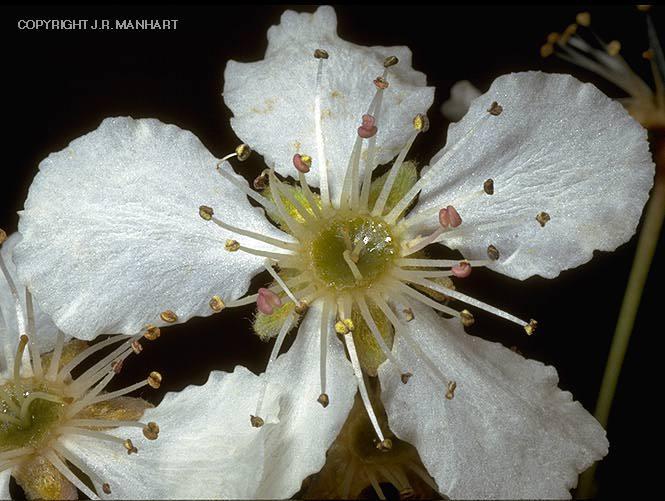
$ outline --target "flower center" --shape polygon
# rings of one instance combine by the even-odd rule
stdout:
[[[315,276],[325,283],[326,287],[342,290],[350,288],[367,288],[383,275],[398,254],[399,246],[388,225],[380,219],[368,216],[360,216],[351,212],[336,217],[311,241],[308,252]]]

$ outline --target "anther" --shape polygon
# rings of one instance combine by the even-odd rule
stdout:
[[[612,40],[607,46],[607,53],[611,56],[617,56],[619,53],[621,49],[621,43],[617,40]]]
[[[112,362],[111,367],[113,371],[116,375],[120,373],[122,369],[123,365],[123,359],[119,359]]]
[[[538,323],[535,319],[531,319],[528,324],[524,326],[524,328],[528,336],[533,335],[536,330]]]
[[[209,305],[212,311],[216,312],[220,312],[221,311],[225,308],[225,304],[221,297],[219,295],[215,295],[209,300]]]
[[[551,219],[550,215],[546,212],[540,212],[536,215],[536,219],[542,228],[543,227],[544,227],[547,222]]]
[[[497,248],[493,245],[489,245],[487,249],[487,254],[490,260],[495,261],[499,259],[500,255],[500,254]]]
[[[265,169],[259,176],[255,178],[253,182],[253,186],[255,190],[261,191],[268,187],[269,183],[269,170]]]
[[[409,380],[413,375],[411,372],[407,372],[403,374],[401,374],[400,378],[402,383],[405,384],[407,384]]]
[[[214,212],[212,208],[211,207],[203,205],[199,207],[199,214],[201,218],[207,221],[211,220],[214,214]]]
[[[587,27],[590,25],[590,21],[591,21],[589,12],[581,12],[576,15],[576,23],[582,26]]]
[[[483,184],[483,188],[484,192],[488,195],[493,195],[494,193],[494,182],[492,178],[486,180]]]
[[[149,440],[155,440],[158,438],[160,430],[159,426],[154,422],[149,422],[143,429],[143,435]]]
[[[373,82],[376,87],[383,90],[389,87],[389,83],[387,80],[380,76],[378,76]]]
[[[2,229],[0,229],[0,244],[4,243],[6,241],[7,237],[7,236],[6,232]]]
[[[384,59],[383,65],[386,69],[390,67],[398,64],[399,60],[396,56],[392,55],[394,56],[389,56]]]
[[[160,314],[160,318],[165,322],[169,323],[173,323],[177,322],[178,318],[176,313],[171,310],[166,310],[161,313]]]
[[[296,305],[294,309],[294,310],[298,315],[302,315],[307,312],[308,308],[309,310],[309,305],[307,301],[303,300],[300,300]]]
[[[453,228],[457,227],[461,225],[462,221],[461,217],[454,207],[449,205],[445,208],[440,209],[439,214],[439,221],[440,225],[444,228],[453,227]]]
[[[445,396],[446,399],[451,400],[454,398],[454,395],[457,385],[455,381],[450,381],[447,386],[447,390]]]
[[[487,110],[491,115],[495,116],[499,116],[502,112],[504,108],[495,101],[489,106],[491,107]]]
[[[323,49],[316,49],[314,52],[314,57],[317,59],[328,59],[329,57],[329,55],[327,51]]]
[[[651,9],[652,5],[636,5],[637,9],[641,12],[649,12]]]
[[[263,426],[264,425],[264,421],[261,417],[252,415],[250,415],[250,422],[252,427],[259,428]]]
[[[321,393],[317,399],[317,402],[324,408],[326,408],[329,404],[329,396],[325,393]]]
[[[126,439],[123,444],[126,450],[127,450],[127,454],[130,455],[133,453],[137,453],[138,449],[135,447],[130,439]]]
[[[576,32],[578,27],[576,23],[573,23],[566,28],[562,34],[560,38],[560,42],[565,45]]]
[[[225,250],[232,252],[239,250],[240,246],[239,242],[235,240],[231,239],[227,239],[225,243]]]
[[[429,128],[429,120],[425,114],[419,114],[414,117],[412,122],[414,129],[420,132],[426,132]]]
[[[552,32],[548,34],[547,39],[547,43],[549,44],[553,44],[560,40],[560,34],[556,32]]]
[[[148,385],[154,389],[158,389],[161,385],[162,381],[162,377],[160,373],[155,371],[152,371],[149,375],[147,381]]]
[[[358,134],[361,138],[366,139],[373,137],[377,133],[378,129],[375,125],[375,119],[372,115],[366,114],[362,116],[362,125],[357,129]]]
[[[267,315],[271,315],[274,311],[274,309],[280,307],[282,303],[280,298],[278,295],[266,288],[260,288],[258,291],[257,303],[257,307],[260,312]]]
[[[312,160],[310,156],[306,155],[295,154],[293,158],[293,162],[295,169],[304,174],[309,172],[312,164]]]
[[[654,56],[654,54],[653,50],[649,49],[650,50],[647,50],[642,53],[642,57],[647,60],[652,60]]]
[[[472,268],[471,264],[468,261],[464,260],[459,263],[459,264],[452,267],[451,271],[453,275],[459,278],[466,278],[471,274]]]
[[[542,45],[540,49],[540,54],[542,58],[546,58],[552,55],[554,51],[554,47],[551,43],[547,43],[543,45]]]
[[[161,334],[161,332],[160,328],[152,324],[148,324],[145,328],[145,331],[143,335],[144,338],[150,341],[153,341],[159,338]]]
[[[237,159],[242,162],[248,159],[251,154],[252,150],[251,149],[248,145],[243,143],[236,147],[235,152],[237,156]]]
[[[404,308],[402,311],[403,315],[404,314],[406,322],[411,322],[415,317],[412,309],[410,308]]]
[[[345,319],[342,319],[336,322],[334,328],[335,326],[335,331],[339,334],[348,334],[348,332],[353,331],[354,327],[353,321],[349,318]]]
[[[385,438],[377,443],[376,448],[382,452],[387,452],[391,450],[392,448],[392,443],[391,439]]]
[[[463,326],[468,327],[472,326],[475,322],[475,319],[472,313],[465,309],[460,312],[460,318],[463,325]]]
[[[105,494],[111,494],[111,492],[112,492],[109,484],[107,483],[103,483],[102,485],[102,489]]]
[[[131,344],[131,347],[134,353],[134,354],[138,355],[139,354],[143,351],[143,347],[139,341],[138,340],[134,340]]]

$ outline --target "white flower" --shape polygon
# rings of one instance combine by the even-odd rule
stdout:
[[[21,320],[0,325],[0,499],[10,499],[9,484],[12,475],[31,499],[77,499],[76,487],[93,499],[150,499],[237,498],[254,497],[262,486],[260,472],[270,448],[261,442],[277,421],[279,406],[274,397],[266,400],[267,430],[261,435],[247,425],[246,415],[251,405],[236,388],[256,394],[264,387],[259,378],[240,366],[231,374],[213,372],[205,385],[189,387],[180,392],[168,393],[157,408],[141,399],[124,396],[147,386],[158,387],[162,376],[153,370],[145,381],[111,392],[104,391],[129,356],[141,350],[140,336],[114,336],[90,346],[80,341],[65,342],[65,338],[39,309],[33,314],[32,305],[14,301],[15,294],[23,295],[10,257],[19,235],[10,236],[1,250],[0,265],[5,278],[0,278],[0,304],[3,317]],[[212,433],[217,426],[224,426],[225,434]],[[92,482],[92,489],[72,465]],[[153,337],[159,334],[154,329],[148,336]]]
[[[377,448],[388,451],[391,445],[374,415],[362,373],[378,374],[391,431],[417,447],[424,463],[443,493],[451,497],[536,498],[568,497],[579,473],[608,451],[604,431],[569,393],[558,390],[556,370],[463,332],[474,316],[432,299],[443,295],[514,322],[532,334],[537,322],[524,321],[453,289],[449,277],[464,277],[479,265],[520,280],[538,274],[549,279],[590,259],[594,250],[612,250],[632,236],[652,183],[653,169],[644,131],[623,109],[592,86],[563,75],[520,73],[499,77],[485,95],[476,98],[464,119],[449,128],[447,145],[422,172],[420,180],[409,179],[405,158],[417,136],[428,128],[424,113],[433,100],[424,75],[410,68],[411,53],[404,47],[359,47],[338,38],[334,10],[324,6],[312,14],[284,13],[281,24],[268,30],[269,44],[264,61],[227,64],[224,98],[234,114],[231,125],[240,137],[263,155],[270,169],[255,185],[270,185],[264,195],[249,188],[226,160],[247,158],[246,145],[218,162],[192,134],[154,120],[106,119],[99,128],[42,161],[21,217],[17,263],[32,292],[60,328],[80,338],[111,330],[133,334],[149,323],[167,324],[257,301],[261,333],[277,338],[264,378],[276,386],[255,394],[241,387],[236,390],[257,403],[250,422],[257,428],[267,421],[263,396],[280,394],[280,422],[260,430],[272,450],[265,465],[282,464],[265,474],[258,497],[288,497],[298,490],[303,477],[322,468],[326,450],[340,430],[358,388],[375,429]],[[468,261],[423,258],[421,250],[435,242],[460,251]],[[266,270],[274,277],[272,285],[240,300],[254,274]],[[293,348],[276,358],[286,334],[302,319]],[[372,182],[373,169],[399,154],[388,174]],[[269,213],[277,228],[247,201],[248,196]],[[300,188],[279,180],[276,173],[299,179]],[[442,319],[432,308],[454,318]]]

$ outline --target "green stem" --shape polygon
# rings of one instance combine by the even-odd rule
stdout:
[[[643,290],[658,242],[665,214],[665,178],[656,175],[656,182],[648,204],[633,263],[607,361],[594,415],[603,427],[607,428],[608,420],[619,377],[640,303]],[[581,477],[576,497],[583,499],[593,497],[594,477],[597,462],[586,471]]]

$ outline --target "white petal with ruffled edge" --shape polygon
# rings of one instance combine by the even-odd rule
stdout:
[[[4,471],[0,472],[0,500],[10,500],[11,498],[10,494],[9,487],[11,476],[11,470],[9,469]]]
[[[450,98],[443,103],[441,107],[441,111],[445,118],[453,122],[459,121],[467,112],[473,100],[482,94],[476,87],[467,80],[463,80],[455,83],[451,88],[450,93]]]
[[[304,478],[319,471],[325,463],[326,452],[337,436],[351,409],[356,391],[356,383],[351,366],[346,357],[343,346],[334,334],[332,322],[329,327],[327,358],[327,390],[330,400],[328,407],[324,408],[316,401],[320,393],[319,378],[319,363],[321,303],[316,301],[308,311],[289,351],[276,360],[268,375],[268,381],[281,387],[283,391],[279,401],[280,409],[279,422],[269,430],[266,439],[266,464],[257,497],[263,499],[276,499],[289,498],[298,491]]]
[[[4,277],[0,274],[0,374],[13,365],[20,334],[18,328],[16,313],[16,302]],[[46,353],[54,348],[58,329],[49,317],[39,307],[33,300],[36,340],[41,353]],[[2,258],[21,297],[22,310],[26,312],[25,287],[17,275],[13,259],[14,250],[21,237],[17,232],[7,238],[0,249]]]
[[[406,325],[410,334],[447,377],[458,382],[453,400],[444,398],[446,389],[429,377],[421,362],[399,335],[394,346],[394,354],[408,366],[424,368],[416,372],[406,386],[395,380],[389,361],[381,367],[382,399],[387,412],[390,428],[400,438],[415,446],[429,472],[436,480],[441,492],[453,498],[534,499],[570,498],[569,490],[576,485],[578,474],[607,453],[608,444],[601,426],[570,394],[557,388],[558,377],[555,369],[533,360],[528,360],[499,344],[466,334],[458,321],[443,319],[427,307],[417,305],[414,309],[415,319]]]
[[[252,395],[258,394],[262,384],[260,378],[239,365],[233,373],[213,371],[204,386],[190,386],[179,392],[169,393],[156,408],[147,410],[142,418],[143,422],[156,421],[160,427],[159,439],[148,442],[137,428],[121,428],[110,431],[113,435],[130,438],[139,450],[138,454],[129,456],[122,446],[118,446],[92,438],[72,435],[63,439],[63,445],[89,468],[110,484],[113,499],[238,499],[255,497],[266,460],[262,436],[276,423],[279,410],[278,391],[269,391],[264,404],[266,425],[260,429],[252,428],[249,422],[249,414],[254,412]]]
[[[461,226],[443,235],[441,244],[460,250],[468,259],[486,258],[486,249],[491,243],[499,250],[501,258],[489,266],[497,271],[521,280],[536,274],[554,279],[561,271],[587,262],[595,249],[610,251],[626,241],[633,235],[652,184],[654,169],[644,129],[631,118],[621,105],[605,96],[592,85],[581,83],[570,76],[531,72],[505,75],[495,80],[488,92],[475,100],[466,116],[457,124],[451,125],[446,146],[433,160],[425,175],[428,179],[421,193],[417,211],[454,205],[463,221]],[[494,195],[483,194],[483,182],[489,178],[494,180]],[[494,100],[504,108],[500,115],[494,116],[486,112]],[[535,218],[541,212],[547,212],[552,219],[542,227]],[[431,219],[431,227],[439,223],[435,215]]]
[[[63,331],[82,339],[91,339],[103,332],[135,334],[148,323],[160,324],[159,316],[162,311],[173,310],[181,323],[192,317],[212,314],[208,301],[216,294],[227,302],[240,296],[247,290],[252,275],[262,268],[263,259],[242,253],[229,253],[224,248],[225,241],[231,234],[199,217],[199,205],[213,206],[217,217],[231,224],[266,235],[284,235],[267,222],[261,210],[251,206],[243,193],[215,171],[216,160],[192,133],[153,119],[109,118],[103,121],[98,129],[73,141],[66,149],[51,155],[41,163],[21,216],[19,228],[24,238],[17,248],[15,258],[19,271],[40,305]],[[253,247],[266,248],[259,241]]]
[[[426,112],[433,100],[433,88],[426,86],[426,75],[411,69],[411,51],[406,47],[364,47],[344,41],[336,33],[337,21],[334,9],[325,5],[312,14],[287,11],[282,15],[281,24],[271,27],[268,32],[268,47],[264,60],[252,63],[228,62],[225,72],[224,101],[234,114],[231,124],[238,136],[265,157],[266,163],[285,175],[297,175],[292,163],[294,153],[308,154],[313,158],[313,167],[307,178],[310,185],[319,186],[321,165],[315,136],[314,107],[318,61],[312,56],[316,48],[325,49],[331,57],[323,62],[322,92],[321,96],[322,130],[332,195],[335,200],[339,194],[362,115],[366,112],[376,90],[373,80],[382,74],[384,57],[396,55],[401,61],[389,71],[388,79],[390,86],[385,91],[376,139],[378,162],[384,163],[395,157],[413,131],[412,120],[416,114]]]

